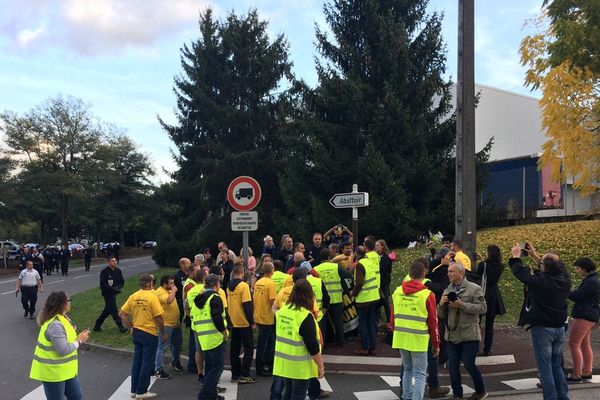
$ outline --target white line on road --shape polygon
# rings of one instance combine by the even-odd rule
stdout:
[[[89,274],[87,275],[83,275],[74,277],[74,279],[79,279],[85,277],[92,277],[98,275],[96,274]]]
[[[326,391],[333,392],[333,390],[329,383],[327,381],[325,377],[324,377],[320,379],[319,380],[321,388],[321,389]]]
[[[48,283],[44,284],[44,286],[52,285],[57,283],[64,282],[64,279],[62,279],[60,280],[55,281]]]
[[[43,388],[43,385],[40,385],[34,390],[30,392],[26,395],[19,400],[45,400],[46,398]]]
[[[10,290],[12,291],[6,291],[8,292],[1,293],[1,295],[12,294],[10,293],[15,293],[15,290]]]
[[[121,400],[130,398],[131,388],[131,376],[128,376],[119,387],[111,396],[108,400]],[[151,377],[150,383],[148,387],[148,392],[150,389],[156,381],[155,377]]]

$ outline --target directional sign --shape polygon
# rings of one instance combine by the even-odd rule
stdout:
[[[256,207],[260,201],[261,197],[261,188],[257,181],[251,177],[247,176],[241,176],[234,179],[229,185],[227,191],[227,198],[230,205],[235,209],[239,211],[249,211]]]
[[[248,212],[232,212],[231,217],[231,227],[232,231],[254,231],[258,230],[258,213],[254,211]]]
[[[356,192],[354,193],[340,193],[333,195],[329,202],[333,207],[338,208],[348,208],[365,207],[369,205],[369,194],[366,192]]]

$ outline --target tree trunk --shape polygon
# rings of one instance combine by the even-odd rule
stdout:
[[[63,194],[61,204],[61,220],[62,228],[61,233],[62,243],[60,244],[67,246],[68,244],[68,208],[69,210],[68,198]]]

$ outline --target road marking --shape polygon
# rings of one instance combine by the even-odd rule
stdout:
[[[537,378],[528,378],[524,379],[518,379],[514,380],[502,381],[501,382],[506,385],[517,390],[520,390],[535,389],[537,384],[540,380]]]
[[[62,282],[64,282],[64,279],[59,280],[48,283],[44,284],[44,286],[47,286],[55,284]]]
[[[484,357],[477,357],[475,362],[477,366],[494,365],[508,364],[512,364],[516,363],[513,353],[508,355],[500,355]]]
[[[397,366],[401,366],[401,358],[383,357],[368,357],[352,356],[348,356],[328,355],[326,354],[322,356],[324,363],[335,364],[349,364],[374,365]]]
[[[325,377],[324,377],[320,379],[319,380],[321,389],[326,391],[333,392],[333,390],[329,383],[327,381]]]
[[[400,387],[400,377],[398,376],[380,376],[380,378],[386,382],[390,387]]]
[[[7,283],[15,282],[18,279],[14,278],[16,279],[4,280],[6,281],[0,281],[0,284]]]
[[[399,397],[390,390],[376,390],[374,391],[354,392],[354,396],[359,400],[399,400]]]
[[[15,290],[10,290],[12,291],[9,291],[1,293],[1,295],[12,294],[10,293],[15,293]]]
[[[131,390],[131,376],[128,376],[118,388],[111,396],[108,400],[122,400],[130,398]],[[150,390],[153,385],[156,381],[155,377],[151,377],[150,383],[147,390]]]
[[[43,388],[43,385],[40,385],[34,390],[30,392],[26,395],[19,400],[45,400],[46,398]]]
[[[226,392],[225,392],[220,395],[224,396],[225,400],[237,400],[238,382],[231,382],[231,370],[224,370],[222,374],[219,382],[219,386],[226,388]]]
[[[98,274],[94,274],[92,275],[83,275],[74,277],[74,279],[78,279],[86,277],[92,277],[97,275]]]

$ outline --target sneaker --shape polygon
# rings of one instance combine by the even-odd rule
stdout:
[[[429,388],[428,393],[429,397],[433,399],[444,397],[450,392],[450,388],[446,387],[438,387],[436,388]]]
[[[136,394],[137,393],[134,392],[130,393],[130,398],[136,398]]]
[[[588,375],[583,375],[580,377],[584,380],[588,381],[592,380],[592,376],[593,378],[592,374]]]
[[[27,312],[26,310],[24,313],[24,318],[27,318],[29,314],[28,310]]]
[[[93,331],[97,332],[101,332],[102,330],[102,328],[100,327],[95,327],[94,326]]]
[[[136,399],[145,399],[156,398],[157,396],[157,394],[153,392],[149,392],[149,391],[143,394],[138,394],[136,395]]]
[[[216,387],[217,393],[222,393],[226,392],[227,389],[223,387],[218,386]]]
[[[536,383],[536,387],[541,389],[542,387],[542,386],[541,382],[537,382],[539,383]]]
[[[258,371],[257,371],[256,375],[266,377],[271,377],[272,375],[272,373],[265,369],[264,370]]]
[[[171,376],[167,373],[162,370],[160,370],[154,374],[154,376],[156,379],[165,380],[171,379]]]
[[[472,400],[483,400],[487,398],[488,396],[487,392],[483,393],[473,393],[469,399]]]
[[[568,374],[566,377],[566,381],[569,383],[583,383],[583,377],[575,378],[572,374]]]
[[[256,379],[249,376],[247,377],[240,377],[238,380],[238,384],[252,384],[257,382],[257,380]]]
[[[179,361],[175,362],[177,363],[171,363],[171,367],[175,369],[177,371],[183,371],[183,368]]]
[[[232,382],[238,382],[240,378],[239,376],[233,376],[232,374],[231,381]]]
[[[217,396],[216,400],[225,400],[225,397],[223,396],[217,395]]]
[[[204,382],[204,374],[198,374],[198,383],[199,381],[202,385]]]

